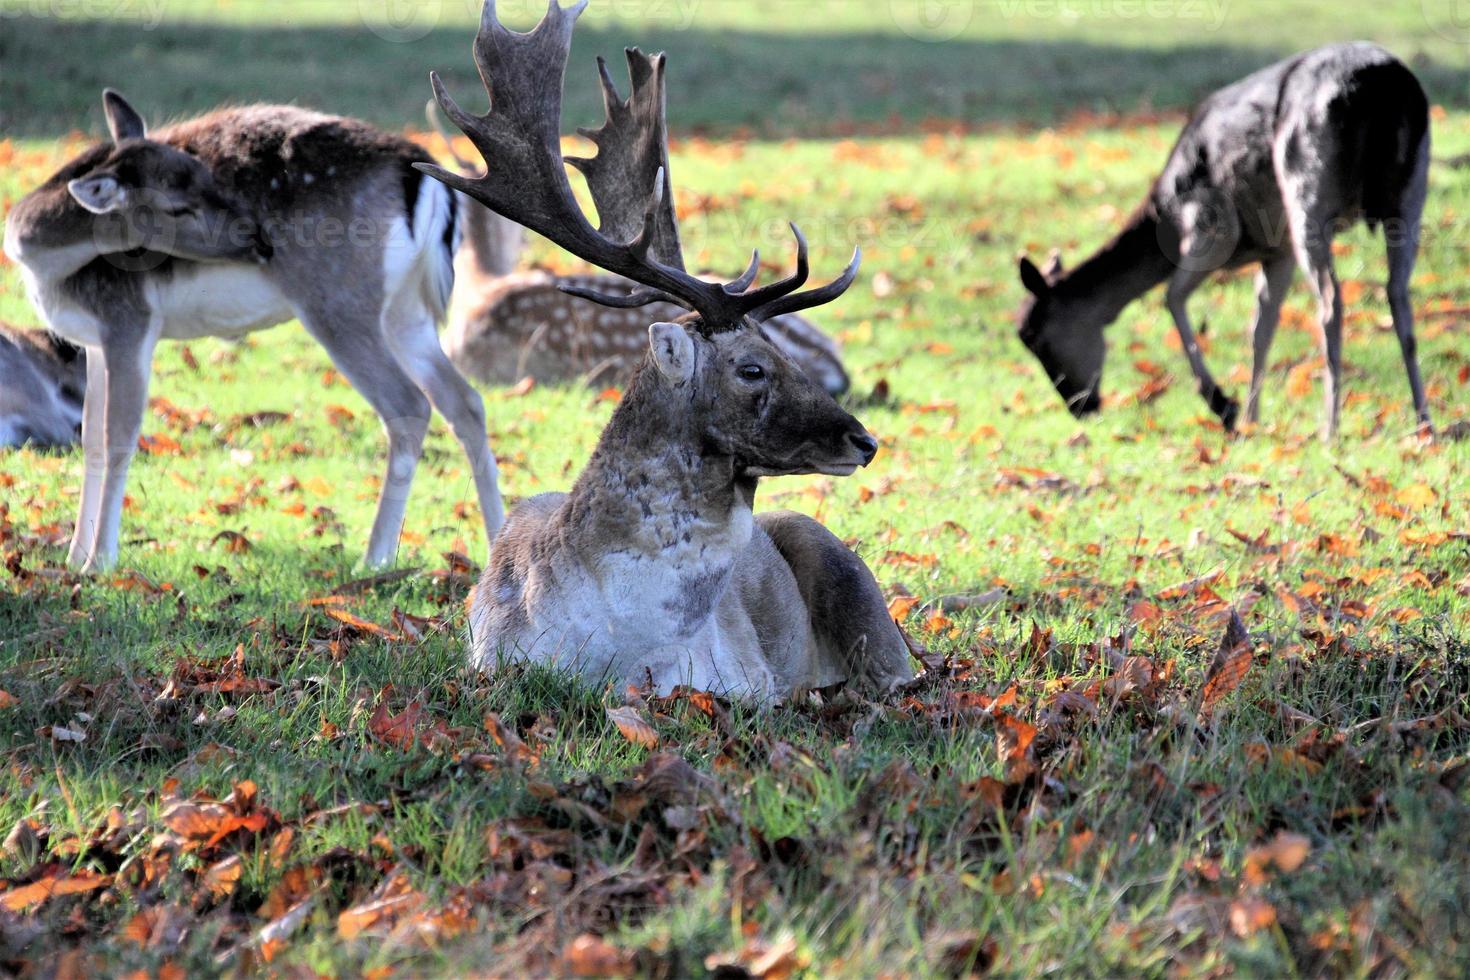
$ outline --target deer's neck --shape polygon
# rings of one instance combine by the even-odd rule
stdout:
[[[672,388],[647,364],[636,374],[566,502],[567,541],[574,542],[583,565],[603,575],[630,575],[638,578],[626,587],[644,590],[673,589],[680,594],[665,596],[665,608],[677,613],[688,630],[703,616],[709,615],[752,531],[753,480],[737,478],[733,458],[714,452],[690,426],[690,390]],[[605,590],[614,591],[622,586],[605,582]]]
[[[466,265],[456,273],[462,276],[483,279],[494,279],[508,275],[514,271],[522,249],[524,232],[519,226],[489,210],[481,204],[461,194],[458,198],[459,217],[463,238],[460,261]]]
[[[1152,207],[1145,204],[1130,217],[1122,230],[1090,257],[1059,279],[1053,287],[1057,295],[1088,306],[1093,314],[1087,318],[1090,322],[1111,323],[1127,305],[1169,277],[1177,267],[1166,255],[1160,240],[1160,224]]]

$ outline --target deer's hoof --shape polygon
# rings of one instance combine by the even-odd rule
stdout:
[[[1240,413],[1240,402],[1226,395],[1220,389],[1216,388],[1208,396],[1211,411],[1219,418],[1225,430],[1229,432],[1236,431]]]

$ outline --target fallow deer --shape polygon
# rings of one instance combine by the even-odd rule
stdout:
[[[29,444],[38,448],[68,448],[77,441],[81,424],[86,380],[85,352],[49,331],[23,329],[0,322],[0,448]]]
[[[1336,435],[1341,399],[1342,296],[1332,256],[1333,235],[1359,220],[1384,228],[1388,265],[1387,294],[1418,421],[1427,430],[1431,417],[1417,362],[1409,286],[1417,251],[1430,155],[1428,99],[1411,71],[1381,47],[1363,42],[1325,46],[1267,67],[1205,99],[1184,128],[1148,197],[1117,236],[1069,273],[1056,258],[1044,272],[1022,257],[1020,278],[1029,295],[1020,313],[1020,337],[1041,363],[1070,410],[1079,417],[1100,408],[1100,384],[1105,351],[1103,331],[1132,300],[1167,280],[1167,304],[1201,393],[1228,430],[1236,426],[1239,404],[1220,389],[1207,369],[1185,307],[1190,294],[1216,269],[1258,263],[1252,373],[1246,411],[1248,421],[1258,421],[1261,388],[1284,294],[1297,266],[1304,269],[1316,300],[1326,367],[1324,437]]]
[[[160,338],[235,337],[297,318],[381,417],[388,432],[388,467],[366,553],[367,564],[380,566],[394,556],[410,484],[434,405],[445,417],[468,456],[487,534],[492,537],[504,519],[493,457],[486,442],[482,401],[443,355],[436,332],[452,287],[456,223],[454,195],[411,168],[432,158],[416,145],[356,121],[292,107],[260,105],[225,109],[148,134],[142,117],[115,91],[103,94],[111,140],[87,150],[14,206],[7,219],[5,250],[22,268],[34,304],[54,331],[88,350],[83,434],[85,473],[69,562],[88,571],[115,562],[125,479],[142,423],[154,347]]]
[[[582,294],[629,309],[659,299],[693,310],[675,322],[655,322],[648,328],[648,348],[588,463],[568,493],[541,494],[518,505],[495,544],[470,608],[471,658],[482,669],[519,658],[569,667],[592,677],[653,684],[664,691],[679,683],[763,700],[844,681],[887,690],[913,676],[907,647],[867,566],[819,522],[790,512],[751,514],[758,478],[795,473],[849,474],[873,460],[878,442],[760,332],[760,321],[833,301],[855,280],[860,252],[837,281],[799,293],[808,275],[807,248],[798,231],[797,274],[754,289],[755,266],[733,283],[708,282],[685,272],[669,182],[664,117],[663,57],[627,50],[632,89],[626,102],[605,80],[606,121],[589,135],[598,152],[589,159],[562,159],[559,132],[563,80],[575,20],[586,2],[563,9],[556,0],[531,34],[512,33],[497,20],[494,0],[486,0],[473,56],[492,103],[487,115],[471,115],[450,97],[437,75],[430,76],[440,105],[486,160],[486,174],[475,178],[427,165],[420,169],[596,266],[640,284],[634,295]],[[584,173],[601,223],[594,229],[572,194],[566,163]]]
[[[510,385],[529,375],[545,383],[579,378],[602,384],[605,379],[625,380],[647,349],[647,327],[650,321],[672,319],[685,311],[671,304],[651,304],[641,310],[609,309],[561,290],[564,285],[608,292],[630,292],[635,284],[615,276],[555,275],[540,270],[518,271],[516,267],[525,243],[523,229],[466,197],[460,201],[463,241],[456,259],[456,289],[443,339],[445,352],[461,371],[480,381]],[[838,343],[800,314],[785,314],[761,325],[769,340],[835,397],[851,387]],[[431,101],[428,119],[440,133],[460,174],[474,173],[475,167],[458,155]]]

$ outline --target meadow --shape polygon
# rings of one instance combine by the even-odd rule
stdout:
[[[788,217],[806,230],[818,275],[864,247],[859,285],[816,318],[842,339],[855,383],[847,404],[883,442],[878,459],[853,477],[767,480],[756,504],[814,513],[865,556],[930,666],[924,683],[880,703],[848,693],[764,711],[686,691],[666,699],[517,668],[490,678],[465,669],[464,602],[487,551],[462,454],[437,418],[413,492],[395,571],[374,575],[359,567],[385,453],[377,418],[295,323],[243,340],[161,344],[115,572],[84,580],[64,569],[81,455],[0,451],[0,967],[51,975],[456,975],[691,976],[1222,975],[1465,976],[1470,957],[1470,441],[1454,437],[1470,425],[1470,32],[1447,4],[976,0],[972,3],[593,2],[572,57],[566,125],[595,123],[593,56],[630,44],[669,51],[672,165],[687,253],[695,264],[732,275],[755,245],[772,264],[789,262]],[[1288,297],[1258,428],[1230,437],[1199,400],[1158,292],[1131,306],[1110,330],[1103,414],[1073,421],[1015,336],[1016,254],[1080,256],[1106,239],[1146,191],[1193,99],[1296,48],[1352,36],[1382,41],[1419,72],[1433,103],[1434,161],[1415,291],[1420,357],[1441,439],[1417,435],[1383,290],[1383,242],[1359,227],[1335,248],[1347,303],[1343,434],[1323,445],[1315,312],[1300,277]],[[468,94],[475,4],[285,4],[268,0],[0,3],[0,212],[102,132],[99,88],[116,85],[153,121],[226,101],[287,100],[362,116],[443,149],[421,121],[430,67]],[[526,383],[483,393],[507,499],[568,487],[617,401],[618,390]],[[1192,304],[1215,376],[1243,397],[1253,284],[1245,271],[1202,288]],[[36,325],[16,268],[0,264],[0,319]],[[539,242],[531,260],[561,270],[572,261]]]

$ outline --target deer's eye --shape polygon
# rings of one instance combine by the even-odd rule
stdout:
[[[738,376],[743,380],[752,382],[762,380],[766,374],[765,370],[758,364],[747,364],[740,367],[737,371]]]

